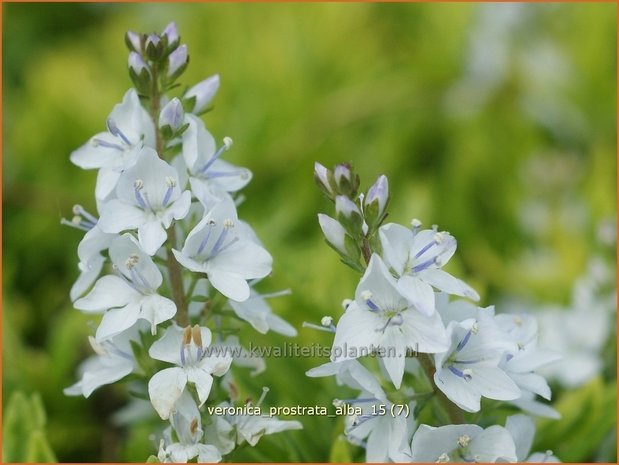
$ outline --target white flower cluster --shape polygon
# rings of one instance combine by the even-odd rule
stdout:
[[[359,180],[349,165],[338,165],[332,171],[316,163],[315,180],[335,206],[336,218],[319,215],[319,222],[328,242],[342,257],[343,262],[363,273],[353,298],[343,303],[344,311],[336,325],[331,317],[322,318],[322,329],[334,333],[331,361],[307,372],[310,377],[335,375],[338,383],[360,391],[357,398],[335,401],[336,405],[347,404],[356,408],[349,418],[345,433],[350,442],[366,447],[366,461],[373,462],[484,462],[538,460],[543,461],[556,460],[551,453],[528,456],[534,430],[533,420],[522,414],[508,417],[505,426],[494,425],[485,429],[467,422],[474,417],[464,412],[481,412],[481,397],[503,402],[533,415],[554,417],[558,415],[551,407],[536,400],[537,395],[549,400],[552,395],[547,382],[536,370],[558,359],[558,354],[537,346],[538,328],[534,317],[527,314],[495,314],[494,307],[481,308],[470,302],[479,300],[479,295],[469,286],[442,269],[456,252],[456,239],[435,227],[423,230],[421,221],[413,220],[410,228],[392,223],[383,225],[389,198],[387,179],[382,175],[365,194],[358,194]],[[451,424],[445,424],[435,412],[438,406]],[[433,398],[438,402],[433,411],[428,408]],[[445,425],[436,427],[420,423],[424,421]],[[379,361],[378,365],[370,363],[373,358]]]
[[[186,91],[180,98],[169,99],[164,92],[176,87],[176,81],[188,64],[187,46],[181,43],[174,22],[160,34],[145,35],[128,32],[125,39],[130,50],[129,72],[135,86],[112,111],[107,120],[107,128],[70,155],[72,162],[83,169],[97,169],[95,196],[99,218],[76,205],[73,221],[62,221],[86,232],[78,247],[80,276],[70,292],[75,308],[87,314],[103,315],[90,343],[96,354],[81,366],[81,380],[64,391],[69,395],[89,395],[96,389],[134,374],[136,390],[148,395],[157,414],[171,424],[161,442],[158,458],[162,461],[183,462],[196,458],[201,462],[216,462],[246,440],[253,446],[262,435],[301,427],[299,423],[260,417],[250,422],[234,416],[205,418],[199,409],[208,401],[210,406],[238,401],[238,392],[230,368],[234,356],[223,348],[239,345],[226,321],[244,320],[263,334],[270,329],[292,337],[297,333],[293,327],[272,313],[263,296],[251,287],[271,273],[272,259],[248,224],[237,218],[237,192],[251,180],[251,172],[220,159],[233,143],[227,136],[219,147],[198,115],[206,110],[219,86],[219,75],[212,76]],[[239,365],[261,367],[262,360],[237,360]]]

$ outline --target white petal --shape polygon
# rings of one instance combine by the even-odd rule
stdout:
[[[98,225],[104,232],[111,233],[118,233],[125,230],[135,229],[142,225],[147,220],[147,215],[142,209],[121,201],[117,199],[113,199],[106,203],[104,205]]]
[[[245,279],[236,273],[217,270],[209,270],[208,278],[211,284],[220,292],[225,296],[231,299],[241,302],[248,299],[250,295],[250,288]]]
[[[395,308],[403,308],[407,307],[406,301],[398,292],[396,280],[391,275],[383,261],[377,254],[373,254],[367,268],[356,289],[355,294],[355,299],[359,307],[368,311],[372,310],[368,305],[364,295],[369,292],[371,300],[380,310],[391,310]]]
[[[89,141],[70,154],[70,161],[82,169],[96,169],[108,166],[114,165],[119,158],[119,152],[115,149],[102,146],[97,144],[94,140],[101,140],[108,143],[117,144],[118,140],[113,136],[107,132],[103,132],[95,135]]]
[[[378,427],[374,427],[368,437],[366,451],[366,462],[371,463],[384,463],[389,461],[389,450],[388,445],[390,445],[394,438],[391,437],[391,432],[384,420]],[[382,419],[378,419],[379,422]]]
[[[454,277],[441,269],[429,268],[418,273],[419,278],[438,289],[449,294],[467,297],[473,300],[478,301],[480,298],[477,292],[471,287],[462,281]]]
[[[405,366],[407,345],[407,341],[400,327],[388,326],[384,332],[381,339],[380,344],[385,351],[385,356],[381,358],[387,372],[396,389],[400,388]]]
[[[521,391],[511,378],[498,367],[492,367],[480,366],[477,364],[473,366],[473,372],[471,380],[467,382],[482,395],[489,398],[497,400],[513,400],[521,397]]]
[[[162,275],[150,256],[143,250],[133,235],[127,233],[116,238],[112,243],[109,250],[110,257],[113,263],[119,271],[131,281],[138,280],[152,290],[159,288],[163,280]],[[132,265],[140,275],[137,275],[128,268],[127,260],[132,256],[137,257],[137,262]]]
[[[120,177],[121,172],[117,169],[113,168],[106,168],[104,167],[99,170],[97,174],[97,178],[95,190],[95,195],[97,199],[101,200],[105,200],[113,192],[117,185]]]
[[[111,384],[125,377],[133,371],[134,365],[132,361],[120,357],[116,357],[113,364],[102,364],[99,370],[84,373],[82,380],[82,388],[84,397],[89,397],[94,390],[104,385]]]
[[[480,462],[495,462],[499,461],[516,462],[517,460],[514,442],[508,431],[504,428],[497,425],[493,425],[478,434],[470,443],[469,448],[471,455],[480,457]]]
[[[109,275],[101,278],[96,282],[91,292],[74,303],[75,309],[91,312],[100,312],[111,308],[124,306],[131,302],[137,301],[140,297],[140,293],[138,292],[120,278],[116,276]]]
[[[162,337],[152,344],[149,350],[149,354],[151,358],[181,366],[180,352],[182,343],[183,331],[184,330],[173,324],[166,329]]]
[[[549,386],[543,376],[535,373],[527,373],[523,374],[513,373],[508,373],[511,378],[516,384],[520,388],[537,394],[548,400],[551,400],[551,391]]]
[[[70,290],[70,297],[73,302],[86,292],[98,277],[103,267],[105,260],[103,256],[99,255],[94,257],[88,262],[83,264],[84,268]]]
[[[105,340],[117,335],[133,326],[140,316],[140,306],[135,302],[124,307],[111,309],[106,312],[103,317],[100,324],[97,329],[96,334],[96,338],[98,342]]]
[[[155,374],[149,381],[148,386],[149,395],[153,406],[162,419],[168,419],[174,408],[175,403],[180,397],[184,389],[187,382],[187,375],[183,369],[178,367],[173,367],[161,371]]]
[[[436,462],[441,455],[451,451],[456,448],[457,442],[459,437],[466,435],[473,438],[482,431],[481,427],[477,425],[466,424],[462,425],[450,425],[439,427],[433,427],[423,424],[418,428],[413,437],[411,445],[412,457],[412,462]],[[457,461],[458,458],[450,457],[451,461]]]
[[[207,399],[210,392],[213,383],[213,379],[211,375],[205,371],[200,369],[192,369],[187,371],[187,375],[188,381],[194,384],[196,388],[198,395],[199,401],[199,406],[202,406]]]
[[[141,225],[138,230],[138,237],[140,244],[145,252],[149,255],[155,255],[159,249],[167,239],[167,234],[160,221],[156,218],[152,218]]]
[[[400,276],[404,273],[404,269],[409,258],[410,251],[412,244],[413,235],[410,229],[395,223],[390,223],[379,228],[379,234],[383,250],[383,256],[388,265],[395,270],[396,274]]]
[[[381,333],[377,330],[384,326],[384,322],[382,318],[376,314],[366,310],[362,310],[354,303],[352,303],[337,324],[337,328],[332,350],[331,360],[336,362],[356,358],[362,355],[369,353],[371,348],[376,348],[379,344]]]
[[[236,244],[218,253],[210,262],[209,269],[228,272],[237,274],[246,279],[253,279],[262,278],[268,275],[272,269],[272,257],[264,248],[252,242],[241,239]]]
[[[297,334],[297,330],[289,323],[279,316],[272,313],[268,313],[266,317],[267,324],[270,329],[275,332],[289,337],[295,337]]]
[[[518,461],[524,461],[530,452],[533,442],[535,431],[535,426],[533,420],[527,416],[522,414],[518,414],[507,417],[505,428],[508,430],[512,437],[516,448],[516,454]]]
[[[178,199],[166,209],[164,225],[167,229],[170,225],[172,220],[173,219],[179,220],[185,218],[188,213],[191,206],[191,194],[189,190],[184,190]]]
[[[206,273],[208,268],[206,264],[193,259],[184,254],[178,250],[172,249],[172,251],[177,261],[184,267],[191,271],[202,273]]]
[[[433,314],[435,310],[435,301],[434,292],[431,286],[416,277],[407,275],[400,278],[397,285],[400,292],[403,296],[407,298],[410,303],[421,313],[429,316]]]
[[[469,386],[466,380],[457,376],[447,369],[443,368],[435,372],[434,381],[437,387],[453,402],[462,409],[469,412],[478,412],[480,409],[480,394]]]
[[[401,328],[405,335],[408,348],[415,351],[425,353],[438,353],[447,351],[450,345],[450,340],[440,317],[437,312],[430,316],[425,315],[412,309],[402,312],[402,323]]]
[[[143,298],[141,302],[142,306],[141,311],[140,318],[147,320],[151,323],[151,330],[152,334],[156,334],[156,326],[163,322],[172,318],[176,313],[177,309],[175,303],[171,300],[156,294],[152,294]]]

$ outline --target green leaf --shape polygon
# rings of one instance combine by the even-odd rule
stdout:
[[[151,455],[147,458],[146,463],[160,463],[160,462],[157,456]]]

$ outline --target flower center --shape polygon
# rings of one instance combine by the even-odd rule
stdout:
[[[205,355],[203,343],[201,335],[201,328],[197,324],[192,327],[188,325],[183,331],[180,353],[181,364],[183,367],[187,366],[191,366],[196,364],[203,359]]]
[[[238,236],[228,237],[232,234],[228,231],[235,227],[233,219],[226,219],[223,223],[223,227],[210,249],[206,254],[205,261],[213,258],[220,253],[228,248],[233,244],[238,241]],[[205,251],[210,240],[213,235],[213,230],[217,223],[211,219],[207,225],[205,235],[198,247],[196,255],[200,255]]]

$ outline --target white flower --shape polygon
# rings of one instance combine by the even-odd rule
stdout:
[[[556,463],[561,462],[549,450],[545,453],[534,453],[529,455],[532,446],[535,433],[535,424],[531,418],[522,414],[518,414],[507,417],[505,427],[511,435],[514,441],[517,459],[518,462],[543,463]]]
[[[74,307],[87,313],[105,313],[96,333],[97,341],[108,339],[128,329],[139,319],[147,320],[151,325],[151,331],[155,335],[157,325],[173,317],[176,312],[176,306],[172,301],[157,294],[156,291],[162,283],[162,275],[152,260],[140,247],[136,240],[129,234],[124,234],[113,241],[109,250],[110,257],[118,274],[105,276],[99,279],[89,293],[74,303]]]
[[[248,299],[250,295],[250,288],[246,280],[266,277],[271,271],[272,258],[269,253],[262,247],[254,242],[243,227],[239,228],[236,209],[231,199],[223,199],[214,204],[204,217],[189,234],[181,251],[172,250],[180,264],[192,271],[206,274],[212,286],[229,298],[240,302]]]
[[[339,361],[366,355],[374,349],[382,348],[380,356],[395,387],[399,388],[403,375],[407,350],[429,353],[441,352],[447,350],[449,344],[445,329],[438,314],[428,316],[420,312],[399,292],[397,284],[378,255],[374,254],[371,258],[369,265],[356,290],[355,301],[350,304],[338,323],[332,353],[332,361]]]
[[[144,148],[140,152],[137,162],[122,174],[116,188],[117,199],[113,199],[103,205],[99,225],[103,231],[111,233],[118,233],[125,230],[138,229],[138,239],[144,251],[150,255],[154,255],[166,239],[166,229],[170,227],[173,219],[182,219],[188,212],[191,202],[191,195],[189,191],[181,192],[177,173],[175,169],[157,156],[156,152],[149,148]]]
[[[521,391],[511,378],[498,366],[505,349],[511,346],[508,342],[502,341],[498,335],[500,334],[492,319],[492,312],[480,310],[478,320],[467,320],[461,323],[451,322],[448,326],[447,330],[451,337],[451,348],[446,352],[435,355],[436,371],[434,375],[434,381],[437,387],[453,402],[465,411],[476,412],[480,409],[480,396],[498,400],[512,400],[521,397]]]
[[[411,445],[412,455],[412,462],[435,462],[439,463],[452,462],[516,462],[517,458],[514,442],[509,432],[505,428],[495,425],[483,430],[479,425],[468,424],[460,425],[450,425],[439,427],[434,427],[422,424],[414,434]]]
[[[122,103],[116,105],[108,118],[108,131],[100,133],[91,138],[87,143],[72,153],[70,158],[73,163],[84,169],[100,169],[98,174],[95,194],[98,199],[105,199],[114,189],[122,171],[131,166],[136,160],[138,151],[144,146],[155,147],[155,131],[153,122],[147,112],[141,105],[135,89],[130,89],[123,98]]]
[[[410,443],[414,424],[411,414],[407,419],[406,410],[394,410],[393,417],[391,413],[392,404],[385,400],[380,401],[376,399],[366,398],[368,393],[362,392],[359,398],[346,402],[355,407],[361,407],[363,412],[361,416],[355,415],[347,416],[345,422],[345,433],[348,440],[354,444],[364,445],[366,452],[365,461],[370,463],[401,462],[409,462],[411,455]],[[407,406],[410,411],[414,410],[415,403],[411,403]]]
[[[181,396],[188,382],[195,385],[201,407],[207,399],[211,389],[213,381],[212,375],[221,376],[229,369],[232,358],[226,353],[209,354],[208,347],[211,341],[211,333],[208,328],[196,326],[182,329],[174,324],[166,329],[165,334],[150,347],[149,354],[152,358],[177,365],[174,367],[165,369],[155,374],[148,383],[148,390],[152,404],[162,419],[169,418],[175,407],[176,403]]]
[[[263,334],[271,330],[286,336],[293,337],[297,335],[296,329],[282,318],[272,312],[271,308],[266,301],[267,298],[290,294],[290,290],[269,294],[260,294],[252,289],[249,298],[242,302],[238,302],[230,298],[229,303],[235,314],[240,318],[250,323],[254,329]]]
[[[309,377],[316,377],[331,376],[335,375],[338,385],[344,384],[355,389],[360,389],[368,393],[380,401],[387,402],[387,397],[379,382],[374,375],[357,360],[346,360],[339,362],[329,362],[309,370],[305,373]]]
[[[96,223],[84,236],[78,247],[78,256],[79,260],[78,267],[80,271],[80,275],[70,290],[70,297],[73,302],[85,293],[99,276],[104,264],[106,260],[100,253],[107,249],[116,235],[104,233]]]
[[[171,438],[171,431],[168,431],[165,439],[161,441],[158,456],[159,462],[168,463],[187,463],[188,461],[197,457],[199,463],[217,463],[221,461],[221,454],[215,446],[203,444],[199,442],[203,435],[200,412],[194,401],[186,391],[178,400],[176,409],[170,417],[171,424],[178,439],[178,442],[173,442]]]
[[[225,138],[222,147],[217,148],[214,138],[205,127],[202,119],[190,114],[186,114],[185,121],[189,126],[182,135],[182,155],[189,174],[189,180],[194,196],[204,204],[208,209],[214,201],[221,196],[221,192],[235,192],[243,188],[250,182],[252,175],[248,169],[238,167],[220,159],[221,154],[232,146],[231,138]]]
[[[391,223],[381,227],[379,230],[385,262],[396,274],[399,278],[398,287],[405,296],[424,314],[431,315],[435,309],[435,299],[432,287],[450,294],[468,297],[474,300],[479,300],[479,295],[468,285],[441,269],[455,253],[456,247],[456,239],[447,232],[438,232],[432,229],[419,231],[417,226],[411,230],[401,225]]]
[[[136,324],[129,330],[101,343],[97,342],[93,337],[89,337],[90,344],[96,355],[85,360],[80,367],[81,380],[64,390],[65,395],[82,395],[87,398],[91,395],[93,391],[104,385],[113,383],[132,373],[136,366],[130,342],[139,340],[140,329],[144,329],[142,325]]]
[[[537,321],[534,316],[525,314],[502,314],[495,316],[495,321],[500,329],[506,334],[507,338],[516,344],[515,350],[507,351],[504,356],[500,366],[512,379],[522,391],[530,391],[550,401],[551,395],[550,388],[542,375],[533,372],[537,369],[561,358],[559,354],[549,350],[540,349],[537,345]]]
[[[225,419],[234,427],[237,445],[241,445],[245,442],[254,447],[263,435],[272,434],[288,430],[302,429],[303,427],[299,421],[284,421],[274,417],[263,415],[256,415],[239,413],[234,415],[226,414]],[[263,388],[263,393],[256,404],[256,408],[260,406],[266,395],[268,388]],[[225,403],[221,406],[228,407],[231,404]]]

